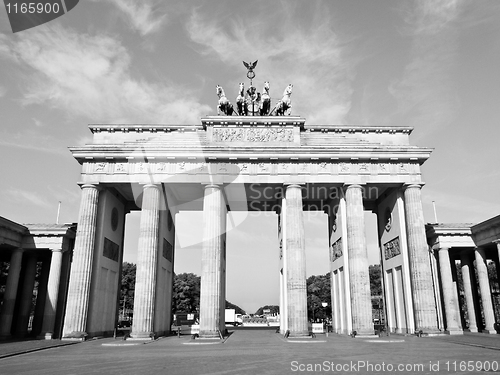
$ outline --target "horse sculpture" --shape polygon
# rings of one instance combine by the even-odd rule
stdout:
[[[290,97],[292,93],[293,88],[293,84],[290,84],[285,88],[282,99],[278,102],[271,112],[270,114],[271,114],[276,111],[276,115],[279,116],[290,115],[292,106]]]
[[[261,97],[260,116],[265,116],[269,114],[271,103],[271,98],[269,93],[270,87],[269,82],[265,81],[267,82],[264,82],[264,86]]]
[[[237,98],[236,97],[237,111],[240,116],[246,115],[244,116],[248,115],[248,108],[247,103],[245,99],[244,88],[244,83],[240,83],[239,86],[239,94]]]
[[[216,85],[216,92],[219,98],[218,105],[217,110],[218,108],[218,115],[222,114],[221,113],[221,112],[228,116],[230,116],[233,114],[234,110],[232,105],[227,98],[223,89],[220,85]]]

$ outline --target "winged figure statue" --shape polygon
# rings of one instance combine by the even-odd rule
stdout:
[[[246,68],[251,71],[251,70],[255,69],[256,66],[258,62],[258,60],[254,61],[256,62],[250,63],[246,63],[248,62],[243,61],[243,63]]]

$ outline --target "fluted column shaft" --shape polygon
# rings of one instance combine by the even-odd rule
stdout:
[[[87,184],[82,186],[82,195],[80,207],[79,217],[71,270],[63,335],[63,338],[78,338],[85,333],[87,323],[88,309],[92,271],[92,267],[94,251],[99,192],[98,188],[94,185]]]
[[[439,262],[441,277],[445,312],[447,324],[446,330],[451,334],[462,332],[460,327],[458,305],[457,295],[454,290],[452,271],[450,262],[449,249],[447,248],[439,248]]]
[[[478,328],[476,316],[478,316],[478,310],[476,301],[477,289],[475,285],[475,279],[474,268],[472,264],[472,260],[469,254],[463,253],[461,256],[461,264],[462,276],[464,291],[467,307],[468,316],[469,320],[469,326],[468,328],[470,332],[478,332]]]
[[[160,198],[160,188],[156,185],[145,185],[143,188],[143,199],[141,213],[139,240],[138,245],[137,268],[134,301],[134,316],[132,328],[131,337],[136,338],[147,338],[152,336],[154,332],[154,314],[156,295],[157,262],[159,241],[159,220]]]
[[[0,339],[5,339],[10,337],[15,306],[21,270],[23,253],[23,249],[15,249],[11,256],[9,270],[6,283],[6,287],[4,296],[0,318]]]
[[[437,322],[437,314],[432,281],[428,248],[425,231],[425,226],[421,198],[421,185],[409,185],[404,192],[407,234],[410,271],[410,275],[412,286],[416,330],[422,330],[427,332],[438,331]]]
[[[497,279],[500,285],[500,240],[494,240],[493,243],[495,243],[497,247],[497,258],[496,267],[497,275]]]
[[[37,292],[35,308],[31,334],[32,336],[39,335],[42,329],[43,320],[48,283],[50,267],[50,260],[46,260],[42,262],[41,271],[37,289]]]
[[[373,334],[372,312],[370,288],[368,258],[365,234],[365,229],[363,199],[363,188],[359,185],[351,185],[347,187],[345,194],[346,206],[348,257],[350,282],[352,325],[353,329],[359,334]]]
[[[286,256],[285,261],[287,265],[287,278],[286,282],[288,301],[288,329],[290,332],[290,336],[305,336],[309,335],[307,312],[306,266],[304,225],[302,201],[302,190],[300,185],[293,184],[286,186],[286,218],[284,223],[286,226]]]
[[[15,335],[19,337],[27,336],[29,319],[31,311],[32,305],[33,293],[36,273],[37,259],[34,254],[28,254],[27,258],[25,262],[24,279],[22,284],[19,304],[19,308],[15,325]]]
[[[39,337],[52,340],[54,331],[58,300],[61,272],[63,254],[62,249],[53,249],[47,286],[47,293],[45,303],[44,315],[43,319],[42,330]]]
[[[222,279],[223,255],[226,226],[226,208],[223,193],[220,186],[216,185],[206,185],[204,193],[203,220],[202,274],[201,279],[200,304],[200,337],[207,338],[215,338],[219,337],[218,331],[222,326],[223,313],[221,299],[225,299],[221,285]]]
[[[475,253],[476,267],[478,275],[479,286],[485,322],[485,329],[481,332],[490,333],[496,333],[494,326],[495,320],[493,307],[492,302],[490,286],[488,275],[488,271],[487,267],[486,262],[485,250],[481,248],[476,248]]]

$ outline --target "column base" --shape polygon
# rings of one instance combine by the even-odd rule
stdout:
[[[347,334],[351,335],[355,330],[356,334],[354,335],[359,336],[373,336],[375,335],[375,331],[372,326],[372,328],[365,328],[357,329],[353,329],[353,332],[350,332]],[[399,329],[398,330],[399,332]]]
[[[480,333],[489,334],[497,334],[497,331],[494,329],[484,329],[480,331],[482,332]]]
[[[464,330],[466,332],[474,333],[478,333],[479,332],[477,327],[473,328],[469,328]]]
[[[76,341],[85,341],[87,336],[88,336],[88,333],[84,332],[72,332],[63,336],[61,340]]]
[[[461,330],[460,330],[456,329],[458,330],[445,330],[445,333],[449,335],[462,335],[465,333]]]
[[[155,333],[153,332],[137,332],[139,333],[132,332],[127,340],[154,340],[155,338]]]
[[[297,338],[310,337],[311,335],[312,334],[308,331],[299,331],[295,332],[291,331],[290,332],[288,336],[290,338]]]
[[[53,336],[53,334],[52,332],[48,332],[44,333],[42,332],[36,337],[37,339],[52,340]]]
[[[198,338],[203,339],[221,339],[221,336],[218,331],[200,331]]]

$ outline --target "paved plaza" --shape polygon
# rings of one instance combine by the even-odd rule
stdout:
[[[401,373],[416,374],[447,373],[451,374],[492,373],[500,373],[497,367],[500,363],[500,335],[475,335],[432,337],[421,337],[396,335],[382,338],[353,338],[336,335],[319,335],[314,339],[286,340],[272,330],[234,330],[223,344],[210,344],[206,341],[191,341],[189,336],[161,338],[150,343],[107,339],[99,339],[71,345],[66,345],[0,358],[0,374],[7,374],[65,375],[78,374],[184,374],[188,375],[203,374],[279,374],[302,373]],[[19,353],[36,349],[36,340],[21,343],[9,342],[0,344],[0,355]],[[53,339],[52,345],[68,344]],[[45,341],[38,341],[40,349],[45,345]],[[476,372],[476,366],[484,368]]]

